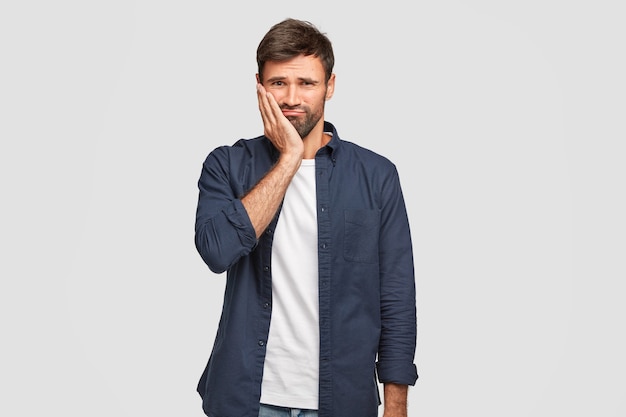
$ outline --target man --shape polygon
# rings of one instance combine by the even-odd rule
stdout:
[[[330,40],[309,22],[288,19],[273,26],[257,47],[257,97],[265,135],[214,149],[205,160],[199,182],[199,199],[196,218],[195,242],[200,255],[214,273],[228,271],[223,308],[215,343],[207,366],[198,385],[205,414],[211,417],[376,417],[379,403],[377,380],[384,384],[384,417],[407,416],[407,388],[417,380],[415,364],[416,314],[412,248],[408,220],[396,167],[384,157],[341,139],[335,127],[324,119],[324,102],[332,97],[335,88],[334,57]]]

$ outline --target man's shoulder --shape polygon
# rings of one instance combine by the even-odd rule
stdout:
[[[220,148],[239,150],[237,149],[246,149],[262,147],[266,147],[268,142],[266,136],[258,136],[253,138],[240,138],[230,145],[224,145]]]
[[[395,166],[389,158],[378,152],[348,140],[341,139],[341,145],[342,153],[345,152],[346,156],[359,160],[372,166],[376,166],[388,168],[392,168]]]
[[[237,140],[231,144],[226,144],[215,147],[214,149],[210,151],[209,155],[231,155],[256,153],[263,149],[268,149],[268,140],[263,136],[259,136],[254,138],[242,138]]]

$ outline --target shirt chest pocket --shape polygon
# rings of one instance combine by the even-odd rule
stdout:
[[[344,259],[351,262],[374,263],[378,263],[378,245],[380,222],[380,212],[377,210],[344,210]]]

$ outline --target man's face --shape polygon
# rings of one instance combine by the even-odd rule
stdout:
[[[260,80],[265,89],[273,95],[281,108],[283,113],[294,126],[302,138],[306,137],[323,118],[325,101],[331,98],[334,88],[334,73],[326,86],[325,79],[325,72],[320,59],[316,57],[301,55],[290,60],[282,62],[266,62],[263,69],[264,80]]]

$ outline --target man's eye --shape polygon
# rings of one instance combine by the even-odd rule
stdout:
[[[281,86],[285,84],[281,81],[276,81],[271,84],[275,86]]]

